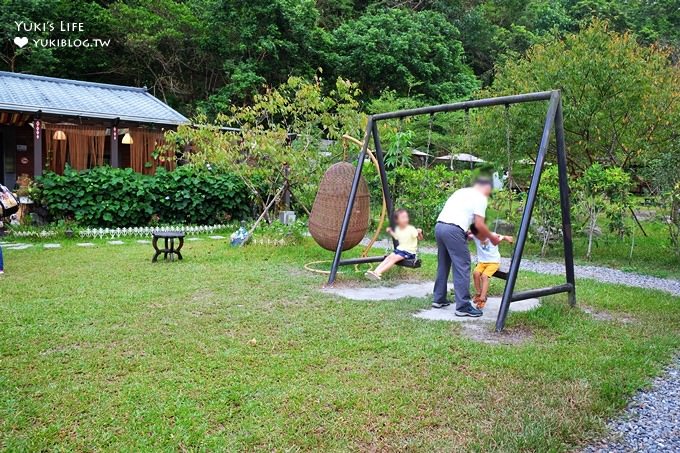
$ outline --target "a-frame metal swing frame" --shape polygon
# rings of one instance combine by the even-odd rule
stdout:
[[[507,106],[520,103],[549,101],[546,117],[523,213],[508,273],[498,272],[495,276],[506,281],[495,329],[500,332],[504,327],[510,304],[521,300],[567,292],[570,305],[575,305],[575,283],[572,235],[567,166],[567,154],[565,142],[561,94],[559,90],[547,91],[445,104],[378,114],[369,117],[350,192],[329,277],[328,285],[334,284],[339,266],[382,261],[383,256],[370,257],[342,260],[342,248],[346,235],[369,144],[373,140],[376,158],[378,162],[382,185],[390,221],[393,227],[393,202],[390,192],[378,127],[379,121],[446,112],[503,105]],[[535,289],[518,292],[514,291],[525,244],[529,231],[531,218],[550,141],[550,136],[554,129],[555,135],[559,183],[566,282],[552,287]]]

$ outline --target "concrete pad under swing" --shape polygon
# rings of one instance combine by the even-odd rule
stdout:
[[[325,288],[324,292],[357,301],[390,301],[409,297],[418,298],[424,298],[432,295],[434,282],[423,282],[419,283],[405,283],[390,287],[381,286],[365,287]],[[459,317],[455,315],[455,309],[453,305],[440,309],[430,308],[418,311],[412,315],[419,319],[461,322],[495,322],[499,311],[501,299],[500,297],[489,297],[482,316],[477,318],[467,317]],[[529,311],[536,308],[540,305],[540,300],[535,298],[515,302],[510,305],[509,312],[520,312]],[[449,282],[449,291],[454,287]]]
[[[430,308],[416,312],[413,316],[421,319],[446,321],[465,322],[495,322],[500,308],[501,297],[489,297],[486,305],[483,310],[483,315],[477,318],[467,317],[459,317],[455,315],[455,309],[453,305],[440,309]],[[516,302],[510,304],[509,312],[525,312],[537,308],[540,304],[540,300],[534,298]]]

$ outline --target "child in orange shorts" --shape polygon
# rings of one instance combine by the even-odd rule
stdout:
[[[489,285],[489,280],[500,267],[501,261],[501,257],[498,245],[493,245],[488,238],[481,242],[477,237],[477,231],[473,223],[470,228],[469,238],[475,241],[477,253],[477,264],[473,272],[474,285],[476,292],[473,301],[478,309],[483,309],[487,301],[487,296]],[[500,241],[504,240],[510,243],[514,241],[512,236],[497,235]]]

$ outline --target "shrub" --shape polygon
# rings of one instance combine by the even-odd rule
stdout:
[[[155,213],[159,215],[161,222],[200,224],[222,223],[227,220],[244,218],[250,214],[251,210],[250,194],[241,178],[232,173],[208,171],[189,166],[182,166],[171,172],[157,171],[155,178]]]
[[[558,170],[557,166],[550,166],[544,170],[538,192],[532,216],[532,222],[536,236],[541,245],[541,256],[544,257],[551,242],[560,237],[562,225]]]
[[[162,223],[182,223],[203,224],[218,223],[233,218],[244,218],[249,212],[250,200],[248,191],[238,177],[230,173],[218,173],[182,166],[171,172],[158,168],[156,175],[141,175],[129,169],[119,169],[108,167],[99,167],[80,172],[67,168],[63,175],[48,173],[37,179],[36,201],[45,206],[53,219],[72,219],[82,225],[93,227],[124,227],[147,225],[153,220]]]
[[[608,220],[608,228],[622,238],[628,232],[624,220],[626,209],[629,205],[629,195],[631,183],[630,176],[622,169],[618,167],[605,168],[600,163],[594,163],[584,172],[575,184],[576,211],[584,218],[588,237],[587,258],[592,259],[593,238],[597,228],[597,222],[601,214],[605,214]]]
[[[432,232],[437,218],[447,199],[457,189],[468,186],[474,177],[474,173],[470,170],[458,171],[453,171],[441,164],[430,168],[415,168],[399,167],[388,173],[395,209],[403,208],[409,211],[412,223],[426,232]],[[372,192],[371,200],[374,206],[379,206],[380,200],[380,194],[379,183],[371,184]],[[376,177],[370,177],[369,171],[367,175],[371,182],[380,180]]]
[[[672,190],[668,192],[667,197],[670,201],[670,212],[667,220],[670,238],[671,238],[671,242],[676,255],[680,256],[680,182],[678,182]]]
[[[355,97],[360,95],[356,85],[346,80],[337,79],[334,86],[323,86],[320,79],[310,82],[298,77],[291,77],[282,85],[255,96],[250,104],[245,106],[234,106],[228,111],[218,114],[213,123],[207,125],[207,118],[199,116],[192,122],[203,126],[184,125],[166,133],[166,141],[176,143],[183,159],[191,165],[202,168],[208,165],[216,169],[237,174],[250,191],[254,201],[263,212],[287,179],[297,203],[310,209],[319,182],[331,159],[326,153],[338,153],[342,151],[340,138],[344,134],[361,135],[364,114],[359,113],[359,105]],[[322,139],[335,140],[333,144],[320,153],[323,143]],[[239,133],[225,133],[222,127],[234,127],[239,129]]]

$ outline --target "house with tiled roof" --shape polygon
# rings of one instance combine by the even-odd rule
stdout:
[[[47,170],[61,173],[67,164],[78,170],[106,164],[116,167],[130,167],[141,173],[150,173],[159,165],[170,167],[174,165],[174,159],[159,159],[159,148],[163,146],[163,131],[189,122],[186,118],[143,88],[80,81],[0,71],[0,181],[7,186],[13,186],[17,177],[24,175],[35,177]]]

